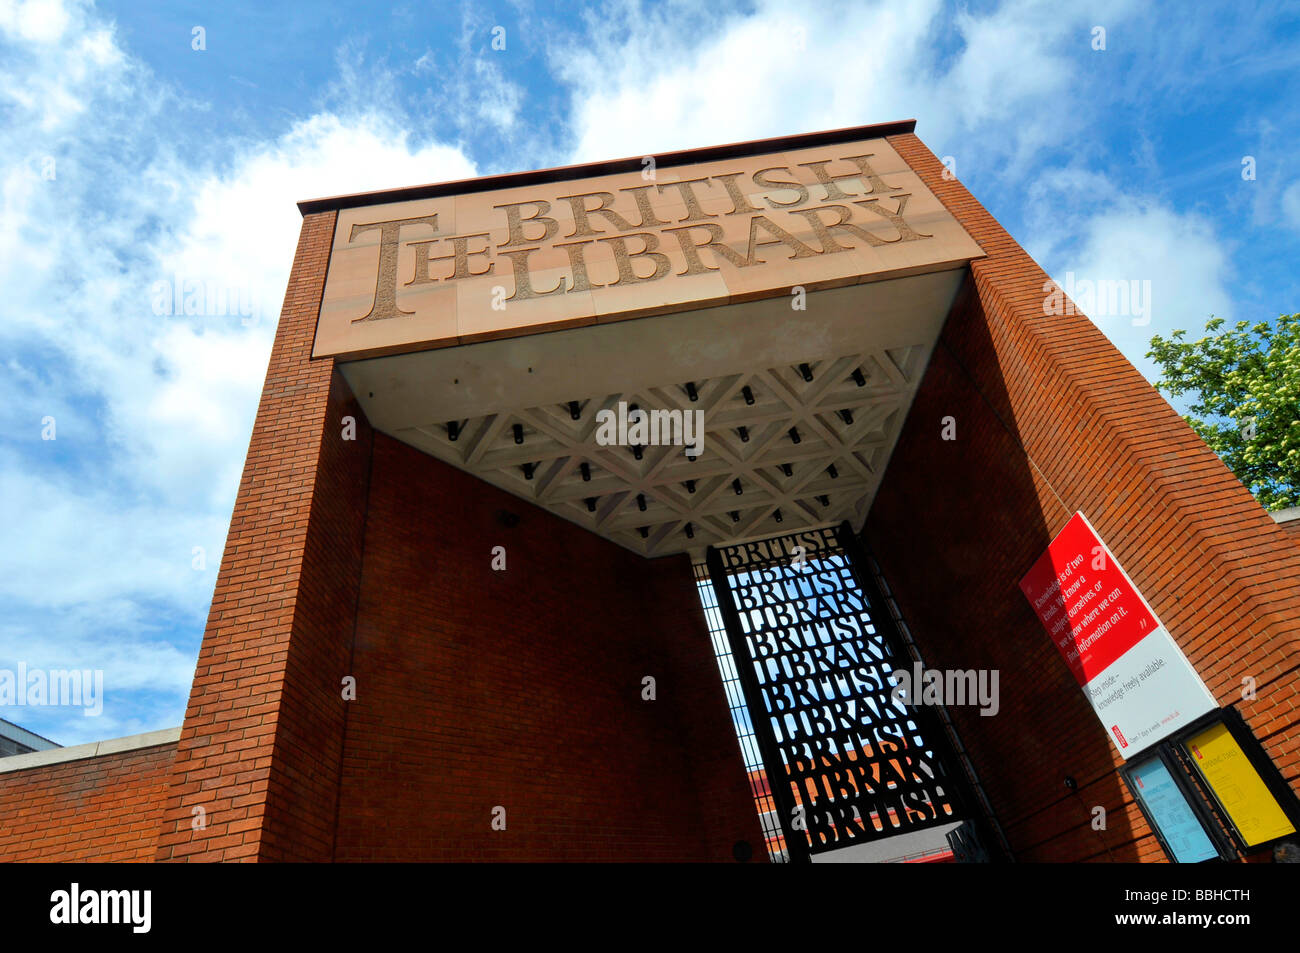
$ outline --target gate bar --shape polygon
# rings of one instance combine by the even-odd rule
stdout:
[[[923,737],[929,739],[945,777],[952,781],[954,789],[951,794],[955,809],[976,827],[981,845],[988,854],[1002,853],[997,849],[1005,843],[1001,837],[995,838],[982,804],[967,773],[967,766],[958,753],[962,748],[939,716],[924,704],[910,704],[906,706],[917,722]],[[844,521],[835,528],[836,538],[869,604],[875,611],[871,612],[871,619],[892,649],[900,664],[912,661],[913,657],[871,569],[872,561],[848,521]]]
[[[792,829],[795,807],[787,776],[779,781],[773,776],[778,768],[784,768],[784,763],[779,756],[769,714],[765,707],[756,713],[748,703],[746,707],[762,759],[768,786],[778,810],[780,824],[790,861],[811,863],[811,855],[806,832]],[[754,672],[751,652],[740,652],[732,637],[743,639],[743,629],[719,550],[710,545],[706,550],[706,565],[724,623],[724,631],[746,699],[763,700]]]

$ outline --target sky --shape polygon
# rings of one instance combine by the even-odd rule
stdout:
[[[1256,322],[1300,309],[1300,7],[1293,4],[1065,2],[657,3],[357,3],[0,2],[0,526],[0,673],[76,669],[103,672],[102,708],[0,705],[0,716],[67,745],[180,725],[300,224],[300,199],[911,118],[920,137],[1059,283],[1124,282],[1139,293],[1127,313],[1089,315],[1149,380],[1157,373],[1145,356],[1150,336],[1185,328],[1195,338],[1211,315]],[[225,304],[200,315],[175,314],[173,288],[197,282]]]

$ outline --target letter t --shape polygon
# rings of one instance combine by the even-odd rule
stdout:
[[[399,309],[396,303],[397,269],[400,230],[404,225],[427,224],[437,233],[437,213],[430,215],[404,219],[353,225],[348,240],[352,242],[361,234],[376,228],[380,229],[380,249],[374,301],[368,314],[352,322],[390,318],[415,313]]]

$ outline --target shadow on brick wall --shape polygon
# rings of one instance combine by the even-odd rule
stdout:
[[[1017,860],[1133,861],[1150,851],[1152,838],[1127,798],[1113,764],[1109,740],[1079,688],[1017,585],[1071,513],[1033,466],[1022,444],[1006,377],[1026,369],[1003,367],[973,280],[968,276],[930,361],[862,534],[885,575],[928,668],[997,671],[1000,698],[997,714],[981,715],[977,704],[948,708]],[[1093,830],[1094,807],[1106,809],[1106,830]],[[1067,775],[1078,782],[1074,794],[1064,785]]]

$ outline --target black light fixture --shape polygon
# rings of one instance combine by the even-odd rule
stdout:
[[[684,484],[689,493],[693,494],[696,491],[695,480],[687,480]]]
[[[855,368],[852,374],[852,378],[856,385],[856,386],[861,387],[865,386],[866,382],[865,378],[860,368]]]
[[[527,480],[532,480],[536,463],[524,463],[521,468]]]
[[[648,538],[648,528],[643,526],[638,528],[641,537],[644,539]]]
[[[694,532],[692,524],[689,522],[685,524],[684,531],[687,538],[692,539],[694,538]]]
[[[596,512],[597,498],[593,497],[588,497],[584,499],[589,512]]]
[[[735,478],[732,483],[732,487],[736,495],[743,495],[743,489],[739,478]]]
[[[798,444],[801,442],[801,438],[796,428],[792,427],[787,433],[794,444]]]
[[[581,419],[581,409],[579,401],[569,401],[568,405],[570,414],[572,420],[577,421]]]
[[[826,471],[832,479],[836,479],[838,476],[838,472],[834,464],[830,464],[826,469]]]
[[[813,374],[809,364],[805,363],[799,365],[799,371],[805,382],[813,382]]]
[[[695,384],[692,382],[687,382],[685,388],[689,399],[693,402],[698,401],[698,395]]]
[[[731,511],[729,514],[733,522],[739,522],[740,518],[738,511]]]
[[[747,385],[742,388],[742,394],[747,405],[753,405],[755,401],[751,388]]]
[[[459,421],[449,421],[446,426],[449,440],[453,442],[457,441],[460,434],[460,425]]]
[[[512,428],[513,429],[514,441],[517,446],[523,444],[524,440],[523,428],[521,424],[515,423]]]
[[[830,503],[828,495],[820,495],[816,497],[816,498],[820,504],[824,507],[829,507]]]
[[[738,433],[742,442],[749,442],[749,437],[747,427],[741,425],[738,429]]]
[[[644,494],[637,494],[637,504],[640,511],[645,512],[647,508],[646,500]]]
[[[779,524],[783,522],[783,518],[779,508],[774,511],[773,515],[775,522]]]
[[[786,477],[792,477],[792,467],[790,463],[780,464],[780,468]]]
[[[584,482],[590,482],[591,478],[590,466],[588,462],[584,461],[580,463],[580,470],[582,478]]]
[[[851,410],[847,409],[840,410],[840,414],[846,425],[852,425],[853,421],[853,416]]]
[[[639,461],[643,459],[644,448],[640,445],[633,445],[631,449],[635,459]]]

